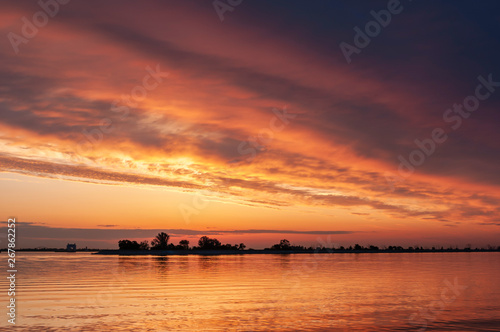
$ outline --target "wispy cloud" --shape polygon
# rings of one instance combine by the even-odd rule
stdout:
[[[72,242],[76,241],[85,243],[87,242],[98,243],[100,242],[107,247],[115,247],[119,239],[151,239],[160,232],[166,232],[173,237],[200,237],[206,235],[212,236],[221,235],[234,235],[273,234],[288,235],[292,234],[313,235],[344,235],[357,233],[356,231],[340,230],[323,230],[307,231],[271,229],[254,229],[226,230],[222,229],[218,230],[174,229],[127,229],[115,228],[117,225],[96,225],[103,228],[68,228],[54,227],[28,222],[18,222],[16,229],[19,235],[20,247],[27,247],[31,243],[43,240],[49,243],[57,243]],[[6,227],[0,228],[3,234],[7,233]]]

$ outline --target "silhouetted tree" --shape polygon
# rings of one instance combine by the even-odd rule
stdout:
[[[118,241],[119,249],[122,250],[139,250],[140,248],[140,244],[136,241],[131,241],[126,239],[124,240],[120,240]]]
[[[281,249],[285,250],[290,248],[291,247],[290,243],[287,239],[283,239],[281,240],[279,245]]]
[[[167,233],[163,232],[159,233],[158,233],[154,239],[151,242],[152,249],[157,250],[164,250],[168,248],[168,241],[170,237]]]
[[[271,247],[271,249],[278,250],[287,250],[291,249],[291,247],[290,242],[286,239],[282,239],[279,244],[276,244]]]
[[[247,246],[243,243],[240,243],[238,247],[239,250],[244,250],[246,247]]]
[[[187,240],[181,240],[180,242],[179,240],[179,245],[182,249],[187,250],[189,249],[189,241]]]
[[[149,245],[148,241],[142,241],[139,245],[139,249],[142,250],[149,250]]]
[[[199,239],[198,244],[199,248],[202,249],[213,249],[220,248],[221,246],[221,242],[214,238],[210,238],[206,236],[203,236]]]

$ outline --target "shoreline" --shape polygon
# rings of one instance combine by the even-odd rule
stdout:
[[[493,252],[500,252],[499,250],[466,250],[462,249],[444,250],[415,250],[411,251],[407,250],[401,250],[397,251],[393,250],[312,250],[268,250],[264,249],[256,250],[118,250],[108,249],[106,250],[100,250],[91,254],[96,255],[109,255],[132,256],[184,256],[188,255],[209,256],[234,255],[276,254],[278,255],[301,254],[346,254],[353,253],[358,254],[367,253],[371,254],[384,253],[450,253],[465,252],[470,253]]]

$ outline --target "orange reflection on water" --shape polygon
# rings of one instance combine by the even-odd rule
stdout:
[[[308,331],[363,330],[372,331],[417,330],[425,325],[434,329],[471,330],[493,326],[498,320],[500,286],[496,279],[500,270],[499,253],[408,253],[386,254],[323,254],[155,257],[151,256],[100,256],[83,253],[23,253],[19,269],[18,326],[19,330],[84,331],[241,331],[282,331],[299,330]]]

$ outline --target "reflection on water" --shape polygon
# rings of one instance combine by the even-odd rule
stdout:
[[[416,331],[426,328],[430,331],[498,331],[500,324],[500,253],[408,253],[386,254],[314,254],[280,255],[129,257],[92,255],[85,253],[19,253],[17,289],[18,319],[16,330],[23,331],[288,331],[347,331],[351,330],[382,331]],[[11,331],[4,316],[0,324],[0,331]],[[2,295],[0,306],[5,309],[7,297]],[[6,289],[6,279],[0,279],[0,288]]]

